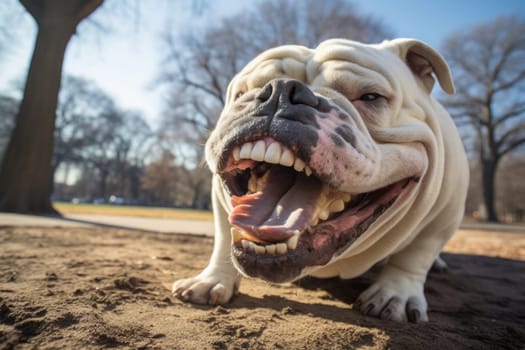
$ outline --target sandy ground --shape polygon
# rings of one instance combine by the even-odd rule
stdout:
[[[212,238],[109,229],[82,228],[0,227],[0,349],[87,349],[110,348],[158,349],[523,349],[525,344],[525,234],[466,231],[460,231],[448,245],[444,257],[451,267],[447,273],[431,273],[426,284],[430,322],[422,324],[401,324],[364,317],[350,308],[357,295],[371,282],[365,277],[349,281],[305,279],[295,284],[275,285],[253,280],[244,280],[238,296],[225,307],[208,307],[189,305],[170,297],[169,289],[173,280],[197,273],[206,265],[212,246]]]

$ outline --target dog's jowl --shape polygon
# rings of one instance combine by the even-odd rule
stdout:
[[[427,321],[427,305],[423,290],[428,271],[462,219],[468,179],[466,155],[453,122],[444,109],[431,95],[435,77],[446,94],[454,93],[454,87],[449,69],[443,58],[432,48],[417,40],[401,39],[370,45],[336,39],[323,42],[315,49],[298,46],[283,46],[266,51],[249,63],[230,83],[225,108],[206,145],[206,160],[214,175],[212,195],[215,219],[215,243],[209,265],[196,277],[175,281],[172,292],[181,299],[197,303],[221,304],[228,302],[239,286],[242,275],[274,282],[290,282],[305,276],[351,278],[362,274],[379,262],[385,262],[376,280],[354,303],[354,307],[369,315],[399,321]]]

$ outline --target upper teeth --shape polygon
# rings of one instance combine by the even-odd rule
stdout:
[[[241,159],[249,159],[261,162],[263,161],[267,163],[278,164],[288,167],[292,167],[298,172],[303,172],[309,177],[312,173],[312,169],[305,164],[302,160],[294,156],[293,152],[285,146],[271,139],[264,140],[259,140],[255,142],[248,142],[234,148],[233,153],[233,157],[235,161],[239,161]],[[266,140],[270,140],[268,144]]]

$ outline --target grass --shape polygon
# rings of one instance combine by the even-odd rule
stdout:
[[[154,218],[180,219],[193,220],[212,220],[212,213],[209,211],[185,209],[180,209],[156,207],[128,206],[111,205],[103,204],[77,204],[62,202],[54,202],[53,205],[61,214],[86,214],[105,215],[128,216]]]

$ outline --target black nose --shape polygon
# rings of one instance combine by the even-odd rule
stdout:
[[[315,107],[319,104],[319,100],[307,86],[301,82],[296,80],[274,79],[265,85],[256,97],[259,103],[277,104],[275,105],[283,107],[285,105],[298,105],[300,104]]]
[[[252,117],[251,124],[254,131],[250,135],[267,135],[284,144],[307,163],[310,159],[312,151],[317,143],[321,126],[320,122],[332,108],[328,100],[321,96],[316,96],[308,86],[297,80],[287,79],[274,79],[262,87],[249,106],[253,112],[247,116]]]
[[[299,81],[287,79],[275,79],[266,84],[256,96],[255,100],[257,113],[256,116],[269,116],[273,123],[286,120],[290,121],[299,122],[306,125],[311,125],[319,128],[318,122],[316,117],[319,112],[326,111],[328,105],[325,99],[321,97],[317,97],[306,85]]]

